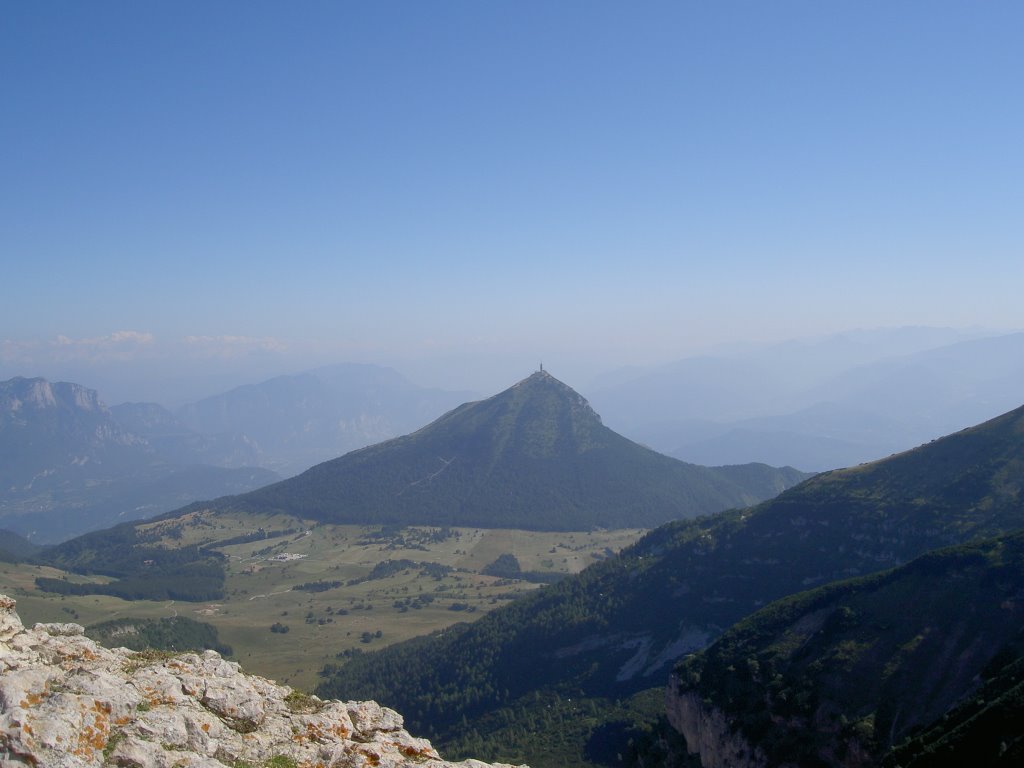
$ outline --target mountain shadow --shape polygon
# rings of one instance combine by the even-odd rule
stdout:
[[[1024,648],[1024,532],[928,553],[901,567],[875,575],[839,582],[777,601],[736,625],[705,651],[678,664],[669,691],[669,717],[694,749],[717,741],[758,756],[757,765],[879,764],[888,749],[935,721],[976,690],[985,671],[1003,668]],[[993,765],[1011,742],[1021,750],[1019,711],[1017,726],[994,734],[991,743],[974,754],[979,764]],[[900,749],[899,764],[949,747],[949,733],[938,739],[935,726],[927,737]]]

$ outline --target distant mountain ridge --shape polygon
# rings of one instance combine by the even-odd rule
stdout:
[[[344,363],[290,375],[280,376],[255,384],[245,385],[179,408],[173,415],[183,427],[205,436],[243,438],[258,457],[258,463],[290,477],[314,465],[359,448],[412,431],[464,401],[468,393],[418,387],[393,369],[367,364]]]
[[[317,466],[299,476],[237,498],[219,501],[218,505],[254,511],[281,511],[333,523],[446,525],[569,530],[655,526],[665,521],[753,503],[775,494],[808,476],[790,468],[776,469],[760,465],[711,468],[685,464],[638,445],[608,429],[582,396],[543,370],[488,399],[462,405],[414,433],[359,450]]]
[[[292,475],[322,461],[418,427],[462,401],[464,394],[419,388],[393,370],[371,365],[341,364],[238,388],[173,411],[155,403],[123,403],[108,409],[96,391],[77,384],[19,377],[0,383],[0,522],[44,544],[121,522],[150,517],[200,499],[236,495],[281,479],[276,470]]]
[[[145,439],[121,426],[93,389],[73,383],[18,377],[0,383],[0,519],[2,525],[43,544],[119,522],[157,514],[206,495],[221,495],[253,489],[278,478],[273,472],[257,468],[207,468],[169,462]]]
[[[949,329],[888,329],[734,350],[727,349],[606,380],[608,384],[595,390],[592,397],[610,425],[625,435],[682,460],[705,464],[757,461],[820,471],[877,459],[972,424],[1016,406],[1024,386],[1024,333],[970,334]]]
[[[161,457],[170,462],[180,464],[204,464],[228,468],[261,466],[263,457],[254,441],[241,434],[222,433],[212,434],[198,432],[190,428],[170,411],[157,403],[124,403],[110,407],[111,415],[125,429],[143,438]]]
[[[0,384],[0,483],[4,488],[29,490],[36,483],[53,485],[60,480],[46,480],[53,474],[46,471],[54,464],[82,471],[87,464],[104,469],[103,465],[123,461],[141,461],[139,450],[145,442],[120,427],[112,418],[95,391],[73,383],[63,382],[52,383],[44,379],[16,377]]]

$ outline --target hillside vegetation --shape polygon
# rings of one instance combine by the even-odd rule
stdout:
[[[156,619],[122,618],[109,620],[86,627],[86,635],[108,648],[123,647],[139,651],[148,649],[178,652],[190,650],[197,651],[209,649],[225,655],[233,653],[231,647],[221,642],[216,628],[207,623],[181,616]]]
[[[891,568],[935,548],[1001,534],[1024,527],[1020,490],[1024,452],[1024,408],[880,462],[820,475],[754,508],[669,524],[652,532],[616,557],[485,617],[477,623],[356,659],[333,673],[321,690],[376,698],[403,711],[419,727],[435,729],[440,742],[457,741],[468,731],[484,728],[492,714],[543,692],[614,699],[663,683],[671,662],[686,653],[702,649],[731,625],[770,602],[817,585]],[[525,759],[538,766],[558,764],[526,737],[503,753],[505,759]]]
[[[733,730],[766,754],[769,764],[825,765],[846,764],[867,754],[875,761],[914,731],[940,719],[952,706],[974,691],[977,679],[999,654],[1018,655],[1024,634],[1024,533],[1017,533],[987,541],[928,553],[904,566],[879,574],[829,585],[775,602],[735,626],[704,652],[689,657],[676,668],[672,696],[698,695],[709,708],[722,710]]]
[[[994,768],[1010,768],[1024,764],[1024,650],[1019,643],[994,657],[981,674],[981,684],[957,706],[889,752],[882,761],[885,768],[955,768],[971,764],[990,766]]]

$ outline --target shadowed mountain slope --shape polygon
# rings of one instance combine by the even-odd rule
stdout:
[[[992,768],[1015,768],[1024,763],[1024,646],[1019,642],[996,655],[981,674],[981,684],[974,692],[945,714],[890,751],[883,760],[884,768],[958,768],[965,765],[982,765]]]
[[[978,687],[978,679],[1000,653],[1018,655],[1024,631],[1024,535],[1020,532],[982,542],[930,552],[902,567],[876,575],[840,582],[777,601],[732,628],[705,652],[691,656],[677,667],[669,693],[669,715],[693,748],[720,740],[744,740],[749,753],[762,752],[764,765],[858,765],[879,762],[888,749],[919,728],[937,720]],[[710,738],[709,724],[728,723],[728,728]]]
[[[710,468],[687,464],[646,449],[609,430],[581,396],[546,372],[538,372],[498,395],[482,401],[464,404],[413,434],[365,448],[317,466],[299,476],[237,498],[222,500],[217,504],[257,511],[282,511],[334,523],[453,525],[558,530],[584,530],[596,527],[651,527],[672,520],[753,503],[771,496],[808,476],[790,468],[776,469],[758,465]]]

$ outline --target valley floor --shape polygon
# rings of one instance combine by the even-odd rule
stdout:
[[[394,528],[325,525],[283,516],[247,516],[198,512],[177,520],[148,524],[167,546],[220,542],[265,532],[268,537],[217,547],[230,558],[224,600],[209,603],[130,601],[108,596],[63,596],[40,591],[35,585],[36,577],[66,578],[70,581],[105,581],[104,577],[83,577],[42,566],[0,563],[0,591],[15,597],[26,624],[34,622],[73,621],[87,626],[114,618],[156,618],[184,616],[212,624],[247,671],[311,691],[324,664],[342,664],[347,655],[377,648],[474,619],[557,576],[572,574],[636,541],[644,531],[632,530],[554,533],[466,528]],[[526,578],[515,579],[481,573],[504,553],[515,556]]]

